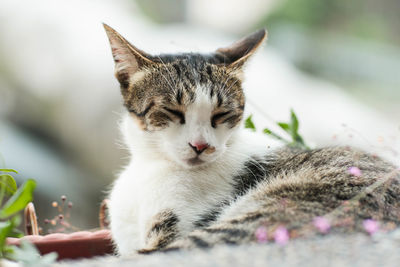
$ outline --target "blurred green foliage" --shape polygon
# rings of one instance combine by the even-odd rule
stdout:
[[[291,108],[290,114],[290,118],[289,122],[276,122],[277,126],[278,126],[289,136],[282,136],[276,133],[268,128],[263,128],[263,133],[264,133],[280,141],[289,146],[304,149],[310,149],[310,147],[305,143],[303,138],[299,133],[299,122],[297,116]],[[252,115],[250,115],[245,121],[244,127],[251,130],[255,132],[256,128],[252,120]]]
[[[21,222],[21,217],[19,213],[21,211],[25,208],[27,204],[33,200],[33,192],[36,186],[36,182],[30,178],[18,188],[13,176],[9,173],[19,173],[12,169],[0,169],[0,259],[5,258],[24,263],[31,266],[36,265],[40,266],[54,262],[57,257],[57,253],[52,253],[42,257],[34,246],[26,242],[22,242],[20,248],[7,245],[6,241],[7,237],[22,237],[23,233],[17,229]],[[3,205],[3,199],[7,199],[7,200]]]
[[[393,42],[400,43],[400,37],[397,32],[400,26],[400,18],[399,14],[400,8],[400,1],[396,0],[386,0],[382,1],[368,0],[354,0],[350,1],[344,0],[287,0],[280,3],[273,12],[269,14],[259,24],[266,25],[271,29],[275,24],[290,23],[299,25],[321,32],[337,32],[354,36],[388,42]]]

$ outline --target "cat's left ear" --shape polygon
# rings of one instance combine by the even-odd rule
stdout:
[[[237,68],[241,67],[257,49],[263,42],[267,38],[267,33],[265,29],[261,29],[247,36],[227,47],[217,49],[215,53],[222,55],[224,59],[224,65],[227,65],[228,67]]]
[[[130,43],[123,37],[119,33],[109,26],[103,23],[104,28],[107,34],[112,50],[112,54],[114,59],[115,65],[115,75],[121,85],[124,89],[128,88],[132,76],[143,68],[148,67],[155,63],[151,60],[151,56],[137,48]]]

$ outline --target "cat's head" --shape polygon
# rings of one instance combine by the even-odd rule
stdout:
[[[185,53],[176,55],[168,55],[152,56],[136,48],[109,26],[104,25],[110,42],[115,63],[115,74],[120,84],[125,106],[130,114],[131,119],[140,131],[147,149],[179,164],[188,168],[205,164],[213,161],[222,155],[230,144],[229,139],[241,124],[245,103],[245,99],[242,87],[242,67],[247,60],[255,51],[267,36],[265,30],[258,31],[225,48],[219,48],[215,52],[208,54]]]

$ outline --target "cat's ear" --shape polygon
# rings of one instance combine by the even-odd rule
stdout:
[[[149,55],[137,48],[131,44],[116,31],[109,26],[103,23],[106,32],[110,43],[115,64],[115,75],[121,85],[125,89],[129,87],[129,82],[132,76],[142,68],[154,64],[150,58],[152,58]]]
[[[236,68],[241,67],[263,42],[267,38],[267,33],[265,29],[261,29],[243,38],[238,41],[227,47],[217,49],[217,54],[222,54],[225,62],[223,63],[228,66]]]

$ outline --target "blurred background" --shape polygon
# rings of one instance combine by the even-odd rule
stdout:
[[[123,112],[118,84],[113,75],[113,62],[108,42],[101,23],[105,22],[116,29],[136,46],[150,53],[195,51],[208,52],[225,45],[259,28],[266,28],[269,33],[268,42],[247,66],[245,88],[248,101],[246,112],[253,115],[257,128],[273,127],[274,120],[288,120],[290,108],[294,108],[300,120],[300,131],[308,142],[315,146],[326,145],[351,144],[376,153],[399,165],[400,135],[400,2],[396,0],[375,1],[371,0],[334,0],[328,1],[312,0],[108,0],[67,0],[2,0],[0,7],[0,167],[14,168],[21,172],[16,176],[19,184],[27,178],[33,178],[39,183],[34,196],[40,223],[59,213],[51,205],[52,201],[59,201],[62,194],[72,203],[71,220],[77,228],[84,229],[98,227],[97,215],[100,202],[106,196],[112,182],[129,158],[118,131],[118,122]]]

